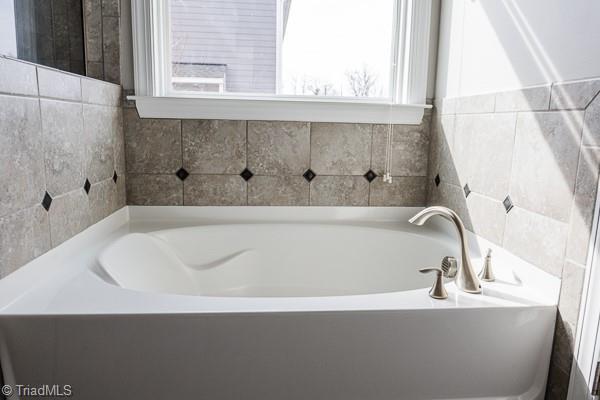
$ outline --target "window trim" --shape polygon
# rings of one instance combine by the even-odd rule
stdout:
[[[426,108],[426,97],[432,0],[396,0],[393,32],[398,39],[393,41],[393,54],[396,65],[392,65],[392,99],[356,99],[348,98],[271,95],[239,95],[235,94],[219,95],[206,94],[190,96],[183,94],[173,96],[169,94],[167,78],[170,74],[168,37],[169,23],[167,9],[169,0],[131,0],[135,96],[127,97],[134,101],[141,117],[158,118],[225,119],[250,119],[338,122],[353,122],[419,124]]]

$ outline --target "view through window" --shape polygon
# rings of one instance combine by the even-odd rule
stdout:
[[[358,97],[367,98],[391,98],[391,84],[394,8],[395,0],[170,0],[170,23],[172,82],[171,87],[174,92],[219,93]]]

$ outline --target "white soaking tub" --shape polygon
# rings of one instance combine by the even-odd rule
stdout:
[[[154,398],[364,400],[411,399],[543,399],[551,347],[558,292],[558,280],[477,237],[470,236],[473,263],[477,270],[482,266],[481,252],[493,247],[496,282],[484,283],[482,295],[459,292],[451,281],[446,284],[450,298],[436,301],[427,295],[434,276],[419,274],[418,268],[438,266],[443,256],[458,254],[458,244],[453,228],[445,220],[429,221],[427,227],[415,227],[406,222],[419,208],[290,208],[130,207],[117,213],[0,281],[0,354],[5,383],[15,385],[69,384],[76,399],[150,399]]]

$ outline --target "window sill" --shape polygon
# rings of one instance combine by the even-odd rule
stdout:
[[[184,97],[167,97],[129,96],[127,100],[134,100],[139,114],[141,118],[200,119],[264,120],[322,122],[371,123],[388,123],[417,125],[421,123],[425,109],[431,108],[431,105],[410,105],[363,101],[342,101],[334,99],[305,99],[291,98],[281,99],[265,98],[201,97],[188,98]]]

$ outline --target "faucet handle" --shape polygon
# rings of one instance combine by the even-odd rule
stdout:
[[[458,267],[457,259],[451,256],[447,256],[442,259],[441,268],[442,268],[444,277],[450,278],[454,278],[457,275]]]
[[[436,272],[436,277],[433,285],[429,292],[430,297],[437,299],[445,299],[449,296],[444,286],[443,278],[444,272],[441,268],[423,268],[418,271],[422,273]]]
[[[491,256],[492,250],[488,248],[487,254],[484,260],[484,265],[479,275],[479,276],[482,281],[491,282],[495,281],[495,276],[492,269],[492,265]]]

